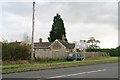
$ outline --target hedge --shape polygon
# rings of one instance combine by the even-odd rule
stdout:
[[[113,49],[86,49],[87,52],[105,52],[109,55],[112,56],[116,57],[114,56],[118,57],[116,56],[120,57],[120,48],[117,48]]]
[[[2,60],[26,60],[30,59],[30,45],[21,45],[17,43],[13,42],[15,43],[2,43]]]

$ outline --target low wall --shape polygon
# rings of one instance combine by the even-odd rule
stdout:
[[[47,49],[49,50],[35,50],[35,57],[38,59],[44,59],[42,60],[46,59],[44,60],[48,59],[46,60],[52,59],[56,59],[54,60],[59,59],[66,59],[67,57],[68,52],[67,52],[64,50],[51,50]],[[108,55],[104,52],[81,52],[79,53],[85,55],[85,58],[98,57],[106,56]]]
[[[35,53],[35,57],[38,59],[66,59],[67,55],[67,51],[66,53],[65,50],[36,50]]]
[[[108,56],[106,52],[80,52],[80,54],[84,54],[86,58],[97,57],[99,57]]]

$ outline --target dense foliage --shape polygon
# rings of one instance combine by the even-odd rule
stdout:
[[[21,45],[15,42],[11,43],[2,43],[2,60],[26,60],[30,59],[30,45]]]
[[[50,32],[49,36],[51,37],[48,37],[49,42],[53,42],[57,39],[63,40],[67,41],[66,36],[66,34],[63,21],[60,15],[58,13],[54,18],[53,20],[52,29]]]
[[[106,52],[108,55],[113,56],[120,56],[120,47],[116,48],[110,49],[86,49],[87,52]]]

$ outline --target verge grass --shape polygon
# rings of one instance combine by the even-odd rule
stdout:
[[[89,65],[98,64],[109,63],[118,62],[118,57],[98,57],[94,58],[90,58],[80,61],[62,61],[64,60],[60,61],[56,61],[44,62],[36,61],[31,63],[25,64],[18,64],[10,65],[12,64],[0,66],[1,68],[2,66],[2,74],[5,74],[19,72],[32,71],[43,70],[48,69],[63,68],[69,67],[82,66]]]

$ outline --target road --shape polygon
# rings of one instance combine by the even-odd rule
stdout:
[[[77,67],[63,68],[59,69],[43,70],[37,71],[23,72],[19,73],[7,74],[2,75],[3,78],[45,78],[49,79],[54,78],[118,78],[118,63],[110,63],[112,64],[108,63],[110,64],[105,64],[93,65],[85,66]]]

